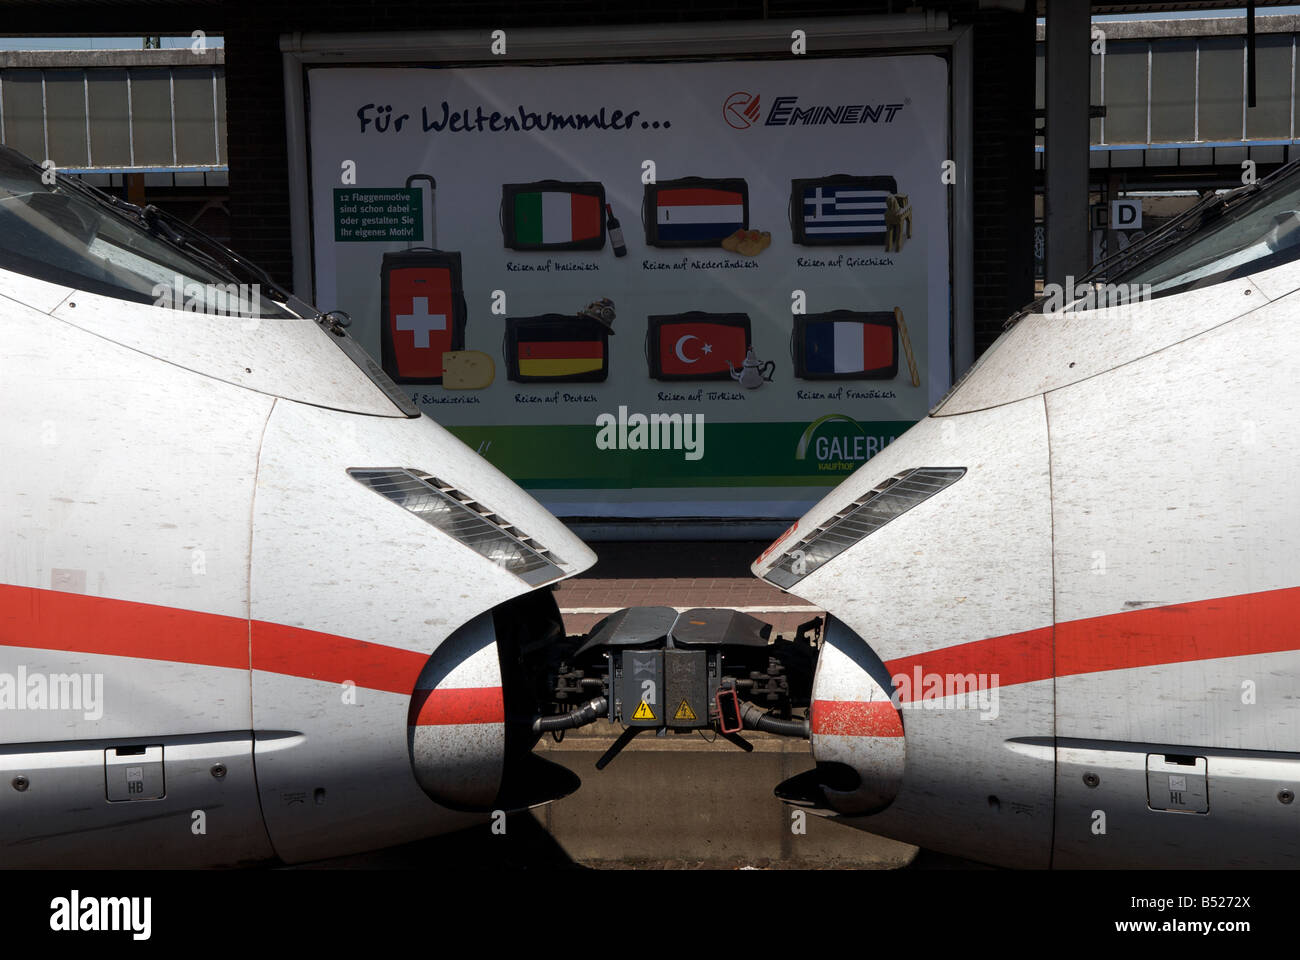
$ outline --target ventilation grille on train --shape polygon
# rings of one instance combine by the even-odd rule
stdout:
[[[436,527],[533,586],[538,586],[563,576],[562,560],[531,537],[468,495],[435,477],[408,468],[366,469],[352,468],[347,471],[354,479]]]
[[[966,468],[926,468],[911,469],[886,480],[821,524],[803,539],[789,547],[765,575],[765,580],[787,589],[839,554],[889,522],[954,483],[964,475]]]

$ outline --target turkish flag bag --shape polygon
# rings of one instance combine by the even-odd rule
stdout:
[[[732,380],[731,371],[741,369],[751,344],[750,319],[745,313],[709,313],[694,311],[681,314],[649,316],[645,348],[651,378],[664,381],[705,380]]]
[[[406,251],[384,253],[381,268],[381,360],[384,371],[395,381],[401,383],[441,384],[443,377],[442,354],[464,349],[467,308],[463,292],[461,254],[428,247],[409,247]],[[436,244],[435,181],[428,175],[413,175],[405,181],[408,188],[417,180],[428,181],[430,194],[430,244]]]

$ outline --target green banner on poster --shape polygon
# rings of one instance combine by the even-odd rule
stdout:
[[[604,490],[631,487],[684,487],[833,486],[913,425],[905,421],[859,423],[846,415],[828,414],[810,424],[715,423],[682,418],[653,420],[628,414],[621,418],[614,415],[603,425],[528,426],[494,425],[449,428],[456,436],[526,488],[539,490],[575,487]]]

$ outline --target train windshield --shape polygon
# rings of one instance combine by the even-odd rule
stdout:
[[[1164,231],[1153,234],[1133,252],[1138,260],[1121,273],[1107,276],[1107,282],[1141,285],[1150,284],[1152,294],[1171,293],[1217,283],[1300,259],[1300,165],[1283,170],[1259,184],[1257,188],[1237,191],[1198,205]]]
[[[55,178],[13,151],[0,148],[0,268],[73,288],[127,300],[201,313],[237,316],[289,317],[294,315],[262,293],[261,284],[241,282],[240,277],[200,251],[190,252],[181,233],[149,218],[139,207],[114,201],[63,177]]]

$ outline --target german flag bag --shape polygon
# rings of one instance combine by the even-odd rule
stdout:
[[[792,352],[796,377],[809,380],[894,379],[898,372],[898,324],[893,312],[854,312],[845,309],[819,314],[796,315],[792,339]]]
[[[507,319],[503,346],[508,378],[519,383],[564,382],[596,382],[606,380],[609,366],[608,337],[613,333],[609,326],[593,318],[571,315],[546,314],[537,316]]]
[[[702,380],[731,380],[731,369],[741,370],[751,342],[750,318],[744,313],[718,314],[695,311],[676,315],[655,315],[649,317],[645,348],[651,377],[663,381]]]
[[[505,248],[526,251],[601,250],[605,244],[605,190],[600,182],[567,182],[547,180],[523,184],[503,184],[502,189],[502,224]]]
[[[704,247],[719,246],[723,240],[740,229],[749,229],[749,198],[747,182],[743,179],[708,179],[690,177],[645,185],[642,215],[647,245],[655,247]]]
[[[897,182],[892,176],[860,176],[837,175],[819,178],[791,180],[790,218],[794,243],[802,245],[884,245],[886,241],[886,224],[885,220],[887,197],[897,192]]]

